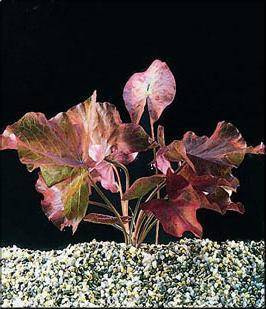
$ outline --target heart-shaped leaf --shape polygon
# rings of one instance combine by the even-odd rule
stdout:
[[[158,120],[164,109],[171,104],[175,96],[176,88],[175,80],[173,75],[166,63],[159,60],[155,60],[145,72],[136,73],[129,79],[124,88],[123,95],[126,107],[130,115],[132,122],[139,123],[139,122],[144,111],[145,105],[148,104],[148,109],[152,123]]]

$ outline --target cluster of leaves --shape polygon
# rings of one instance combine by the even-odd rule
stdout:
[[[249,148],[237,129],[230,123],[220,122],[211,136],[198,136],[192,132],[186,132],[181,140],[175,140],[168,145],[165,144],[164,129],[160,124],[157,129],[157,139],[154,133],[154,124],[159,118],[165,108],[174,100],[176,89],[175,79],[166,63],[156,59],[145,72],[135,73],[125,85],[123,96],[126,106],[131,118],[131,123],[123,123],[115,106],[107,102],[98,103],[95,91],[89,99],[50,119],[46,118],[44,114],[31,112],[26,114],[19,120],[6,128],[0,138],[0,150],[9,149],[16,149],[21,162],[26,165],[29,172],[39,168],[39,175],[36,184],[37,191],[43,194],[42,208],[47,217],[61,230],[68,225],[75,232],[81,220],[97,223],[114,225],[124,233],[125,241],[136,245],[143,241],[149,230],[159,221],[166,232],[180,238],[186,230],[198,237],[202,237],[202,227],[196,217],[197,209],[206,208],[223,214],[228,210],[233,210],[243,214],[244,208],[241,203],[231,202],[231,194],[236,191],[239,185],[237,178],[233,176],[232,170],[240,165],[246,154],[261,154],[265,152],[263,144]],[[153,150],[156,174],[138,179],[130,186],[129,174],[126,165],[134,161],[138,153],[149,149]],[[122,214],[105,195],[103,189],[120,194]],[[150,137],[139,124],[147,103],[150,120]],[[98,213],[86,213],[90,204],[102,207],[112,212],[112,216]],[[129,217],[128,210],[128,200],[138,199],[134,211]],[[91,199],[93,189],[97,192],[102,202],[95,201]],[[124,191],[120,177],[121,170],[127,178]],[[160,192],[165,185],[167,195],[160,199]]]

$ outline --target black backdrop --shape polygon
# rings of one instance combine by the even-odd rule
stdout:
[[[219,120],[226,120],[235,124],[249,143],[255,145],[263,139],[264,119],[263,91],[264,57],[263,25],[264,21],[263,4],[255,1],[230,3],[196,2],[139,2],[67,1],[3,1],[2,6],[2,73],[1,130],[18,119],[28,111],[41,111],[50,117],[84,100],[97,88],[99,101],[110,101],[116,105],[125,121],[130,121],[122,100],[122,88],[133,72],[144,70],[156,58],[166,61],[174,74],[177,84],[177,94],[174,102],[163,114],[159,122],[166,127],[167,141],[181,137],[185,131],[192,130],[199,134],[210,134]],[[93,239],[122,241],[121,235],[110,227],[82,223],[73,237],[69,229],[62,233],[46,219],[39,206],[41,197],[35,190],[36,172],[31,174],[20,164],[14,151],[1,152],[1,215],[2,245],[16,245],[32,248],[59,248],[71,243],[88,241]],[[241,185],[238,195],[233,197],[245,204],[247,212],[243,215],[229,211],[224,217],[205,209],[198,212],[198,217],[204,228],[204,236],[214,240],[237,239],[263,239],[264,189],[264,159],[248,157],[236,173],[240,177]],[[149,159],[141,156],[131,165],[132,179],[150,173],[144,170]],[[160,241],[167,242],[175,239],[161,233]]]

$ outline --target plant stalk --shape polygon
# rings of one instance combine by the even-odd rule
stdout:
[[[158,245],[159,237],[159,227],[160,225],[159,220],[157,220],[156,225],[155,243],[157,245]],[[151,136],[153,140],[155,140],[154,125],[152,121],[151,116],[150,118],[151,135]],[[156,150],[157,149],[153,148],[153,152],[154,160],[156,160]],[[158,174],[158,169],[156,163],[155,164],[155,174]],[[157,199],[160,199],[160,190],[158,190],[157,193]]]
[[[119,222],[119,224],[123,230],[124,240],[125,238],[125,242],[127,245],[129,241],[127,232],[126,232],[123,221],[122,220],[120,215],[111,202],[102,191],[98,186],[93,180],[89,172],[88,173],[88,177],[93,186],[98,194],[103,200],[110,209],[115,215],[117,218]]]
[[[120,195],[120,199],[122,211],[122,215],[124,216],[128,216],[128,201],[124,200],[123,199],[123,191],[121,182],[120,175],[118,170],[114,164],[112,164],[117,178],[118,183],[118,187]],[[127,223],[124,223],[125,231],[126,229],[127,234],[129,234],[129,222],[125,222]]]

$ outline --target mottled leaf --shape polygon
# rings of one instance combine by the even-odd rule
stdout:
[[[170,104],[171,104],[175,96],[176,88],[175,80],[173,75],[166,63],[159,60],[155,60],[145,72],[140,73],[136,73],[129,79],[124,88],[123,95],[126,107],[129,112],[132,122],[139,123],[146,104],[147,103],[152,124],[153,123],[158,120],[164,109]]]
[[[162,182],[164,181],[165,177],[164,175],[153,175],[153,176],[138,178],[124,194],[123,199],[126,200],[130,200],[134,199],[139,198],[145,195],[153,189]]]
[[[69,177],[75,170],[74,168],[66,166],[53,166],[47,167],[41,166],[41,174],[47,185],[49,187],[53,186],[53,185],[62,181]]]
[[[183,176],[175,174],[174,174],[169,168],[167,172],[166,183],[166,188],[169,200],[170,199],[175,199],[181,194],[183,189],[187,187],[189,184],[189,183]]]
[[[31,112],[26,114],[19,120],[6,128],[0,138],[0,150],[9,149],[17,149],[20,161],[26,165],[30,172],[39,167],[41,171],[36,188],[44,194],[43,209],[47,215],[58,227],[62,228],[67,225],[72,225],[74,232],[86,210],[89,192],[89,187],[80,171],[85,170],[90,173],[94,182],[99,181],[104,188],[114,192],[119,190],[115,179],[112,165],[107,161],[110,157],[121,163],[129,163],[135,159],[139,151],[144,151],[154,146],[154,143],[140,125],[134,124],[126,124],[122,123],[120,116],[114,105],[106,102],[102,103],[96,103],[96,91],[90,98],[71,108],[66,112],[60,113],[48,120],[44,114]]]
[[[34,169],[43,165],[59,165],[78,166],[78,157],[76,153],[71,151],[68,145],[71,141],[67,140],[63,140],[50,124],[43,114],[39,113],[28,113],[19,120],[19,121],[10,126],[5,129],[12,133],[13,139],[16,139],[17,148],[21,162],[32,167]]]
[[[102,187],[106,189],[107,190],[109,190],[114,193],[118,191],[118,185],[116,182],[113,170],[112,164],[109,163],[105,161],[102,161],[96,165],[94,169],[96,173],[94,173],[95,177],[94,176],[94,180],[99,180],[101,183]]]
[[[237,128],[230,123],[223,122],[219,122],[214,132],[210,138],[205,136],[199,137],[192,132],[187,132],[184,136],[182,142],[185,148],[185,154],[189,159],[188,161],[184,155],[184,150],[179,151],[173,146],[175,153],[172,153],[172,147],[170,144],[169,152],[166,156],[171,160],[176,158],[178,160],[180,155],[191,167],[197,170],[201,174],[207,171],[210,172],[217,169],[217,165],[231,167],[238,167],[243,160],[246,153],[263,153],[264,148],[262,144],[258,147],[248,147],[245,141]],[[175,145],[176,141],[172,143]]]
[[[188,132],[184,135],[183,139],[174,141],[169,145],[160,149],[157,153],[156,159],[158,168],[160,170],[164,173],[166,173],[167,160],[170,162],[186,162],[199,175],[211,175],[230,179],[232,182],[237,180],[231,174],[231,169],[240,165],[244,158],[245,154],[262,154],[266,151],[262,143],[255,147],[248,147],[245,141],[237,128],[230,123],[220,122],[217,126],[215,131],[209,139],[207,136],[198,137],[194,132]]]
[[[109,158],[112,159],[120,159],[120,163],[126,163],[128,160],[128,156],[140,152],[156,147],[157,145],[147,134],[141,126],[134,124],[121,124],[115,134],[116,139],[112,147],[112,152]]]
[[[83,218],[85,216],[89,200],[90,189],[87,177],[87,171],[82,169],[74,175],[76,176],[71,176],[60,182],[50,187],[48,187],[44,179],[40,173],[38,180],[36,184],[36,190],[42,194],[43,193],[42,208],[48,219],[52,221],[59,229],[63,230],[67,226],[72,226],[73,233],[75,232],[79,223]]]
[[[112,169],[108,166],[108,171],[103,171],[103,161],[107,158],[112,156],[117,160],[121,160],[121,163],[127,163],[133,160],[139,151],[144,151],[152,147],[153,143],[141,126],[134,124],[123,124],[120,118],[119,114],[114,105],[107,103],[96,103],[96,92],[95,92],[88,100],[73,107],[64,113],[60,113],[48,121],[42,113],[28,113],[15,123],[7,128],[1,136],[1,149],[17,149],[21,162],[25,164],[30,171],[40,167],[44,173],[44,179],[48,181],[47,184],[50,185],[57,182],[56,178],[65,173],[66,169],[79,167],[83,167],[91,169],[98,169],[100,176],[97,178],[105,188],[109,187],[112,191],[117,190],[117,186],[113,183],[114,177]],[[111,183],[107,183],[107,172]],[[55,179],[51,179],[54,175]]]
[[[230,198],[232,191],[226,189],[222,187],[217,187],[213,192],[205,196],[209,203],[205,203],[202,207],[207,209],[214,210],[222,214],[225,214],[228,210],[233,211],[239,212],[239,213],[243,214],[245,211],[243,204],[239,202],[236,203],[231,201],[231,198]]]

